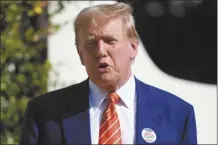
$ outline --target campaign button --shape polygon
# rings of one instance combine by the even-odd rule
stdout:
[[[156,134],[152,129],[148,128],[144,128],[141,133],[143,139],[148,143],[154,143],[155,142],[157,138]]]

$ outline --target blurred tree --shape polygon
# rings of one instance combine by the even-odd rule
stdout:
[[[1,1],[0,17],[1,45],[0,71],[1,75],[1,119],[0,123],[1,139],[1,144],[15,144],[18,142],[23,113],[24,113],[27,101],[32,97],[37,96],[47,91],[47,87],[48,71],[50,70],[51,66],[47,58],[47,50],[46,46],[47,36],[56,32],[61,26],[52,24],[51,25],[50,18],[64,9],[64,2],[60,1],[56,2],[57,8],[54,12],[50,13],[47,12],[48,1]]]

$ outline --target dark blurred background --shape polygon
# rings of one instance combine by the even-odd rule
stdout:
[[[160,69],[168,74],[184,79],[204,83],[213,84],[217,84],[217,0],[119,0],[117,1],[130,3],[134,9],[134,16],[136,23],[137,30],[146,49],[151,58]]]

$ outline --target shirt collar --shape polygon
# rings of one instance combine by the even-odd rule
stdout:
[[[136,89],[135,88],[136,84],[135,86],[135,80],[133,74],[126,83],[120,88],[115,92],[120,96],[120,97],[123,102],[126,106],[127,108],[131,109],[132,107],[132,110],[134,106],[135,92]]]
[[[129,109],[134,107],[135,91],[135,80],[133,74],[126,83],[120,88],[115,92],[120,96],[120,97],[122,101],[125,105]],[[94,107],[99,107],[100,105],[103,101],[108,93],[95,84],[89,79],[90,94],[90,98],[91,106]]]
[[[89,97],[91,106],[92,107],[96,108],[100,106],[100,105],[103,101],[108,93],[95,84],[93,82],[90,78],[89,80],[89,83],[90,93]]]

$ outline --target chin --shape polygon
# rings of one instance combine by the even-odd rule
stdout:
[[[112,83],[115,79],[116,81],[116,76],[112,75],[114,74],[107,73],[103,73],[105,74],[101,74],[100,78],[103,82],[104,81],[108,82],[106,81],[111,82],[112,80]]]
[[[118,77],[112,74],[106,73],[105,73],[101,75],[100,78],[100,82],[101,86],[105,88],[110,87],[111,88],[112,87],[113,89],[113,86],[116,87],[118,81]]]

